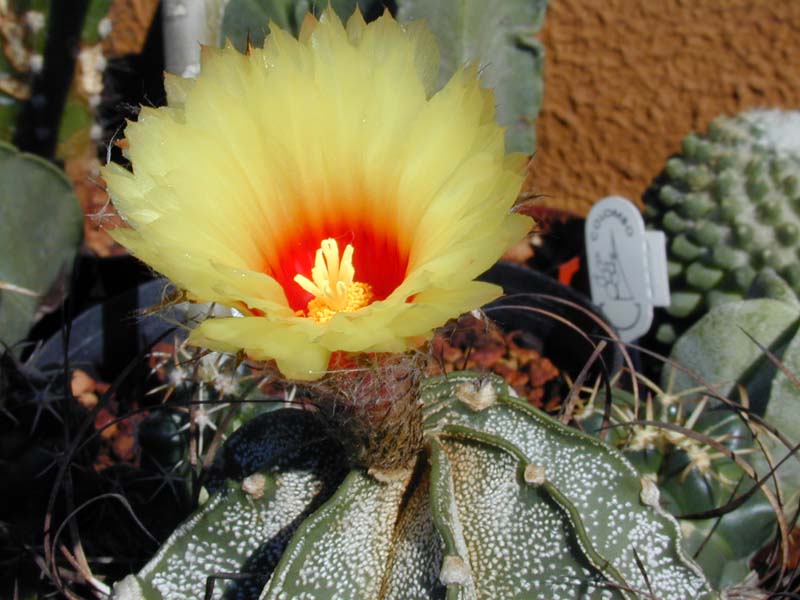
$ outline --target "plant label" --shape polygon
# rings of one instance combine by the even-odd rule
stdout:
[[[665,238],[663,232],[645,232],[643,219],[637,207],[631,201],[619,196],[609,196],[596,203],[588,215],[585,226],[585,240],[592,299],[617,329],[623,341],[631,341],[640,337],[648,331],[652,323],[654,306],[669,305],[669,288],[666,263]]]

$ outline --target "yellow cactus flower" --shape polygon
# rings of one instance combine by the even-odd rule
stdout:
[[[274,359],[285,377],[308,380],[323,376],[333,352],[401,352],[450,318],[488,302],[502,293],[498,287],[473,280],[528,231],[531,220],[509,212],[521,186],[525,161],[522,155],[504,155],[504,133],[494,120],[493,93],[480,87],[476,67],[461,68],[435,95],[431,87],[438,71],[438,49],[423,24],[399,25],[388,13],[368,25],[357,12],[344,25],[329,8],[319,21],[307,16],[297,40],[273,24],[264,47],[242,55],[233,48],[203,50],[201,73],[193,80],[166,76],[168,107],[142,109],[137,121],[127,124],[127,153],[133,172],[111,163],[102,171],[115,205],[129,226],[112,231],[114,238],[198,302],[214,302],[237,309],[243,316],[208,318],[191,332],[190,342],[220,351],[243,351],[256,360]]]

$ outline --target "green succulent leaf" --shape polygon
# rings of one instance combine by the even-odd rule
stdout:
[[[379,0],[331,0],[330,3],[307,0],[231,0],[225,5],[218,42],[221,46],[227,38],[238,50],[245,51],[248,39],[253,46],[261,47],[268,32],[268,24],[272,22],[296,36],[305,16],[312,9],[317,16],[329,5],[343,21],[346,21],[358,6],[363,13],[368,13],[383,3]]]
[[[542,101],[543,85],[542,80],[543,48],[535,36],[544,22],[547,0],[508,0],[493,3],[480,0],[444,0],[440,2],[425,0],[398,0],[398,19],[406,21],[424,18],[437,39],[442,61],[437,87],[443,86],[458,69],[470,63],[478,63],[485,86],[495,90],[498,121],[507,128],[506,145],[509,150],[533,153],[535,149],[535,131],[533,125]]]
[[[33,322],[41,300],[59,278],[69,271],[82,236],[82,214],[70,183],[61,171],[49,163],[32,155],[18,152],[12,145],[0,143],[0,342],[10,345],[24,338]]]
[[[769,368],[769,361],[758,346],[749,336],[765,347],[777,352],[797,326],[797,321],[800,316],[793,305],[767,298],[747,300],[720,305],[709,312],[681,336],[672,348],[671,359],[697,373],[722,394],[730,394],[739,382],[747,385],[751,402],[762,403],[755,408],[762,411],[775,370]],[[676,392],[696,387],[699,382],[681,371],[673,374],[666,368],[662,375],[662,387]]]
[[[381,14],[384,9],[385,0],[330,0],[329,4],[334,11],[344,23],[355,12],[356,7],[367,17]],[[312,2],[312,7],[318,16],[327,5],[326,3]]]
[[[782,301],[794,305],[796,309],[800,306],[800,299],[788,283],[775,272],[775,270],[769,267],[765,267],[756,275],[747,292],[747,297],[755,299],[760,298],[768,298]]]
[[[782,370],[778,370],[771,384],[769,400],[765,413],[766,420],[772,424],[779,427],[782,433],[795,445],[800,443],[800,385],[800,333],[797,333],[790,341],[781,359],[784,367],[792,377]]]
[[[302,22],[302,13],[307,11],[308,3],[303,0],[231,0],[225,5],[218,42],[221,46],[227,38],[238,50],[245,52],[248,40],[255,46],[262,46],[268,31],[268,23],[273,22],[281,28],[297,33]],[[304,9],[299,8],[304,4]]]
[[[495,4],[472,0],[447,0],[443,2],[431,2],[424,0],[398,0],[398,19],[405,21],[424,19],[437,39],[442,61],[436,89],[442,87],[459,68],[474,62],[480,68],[485,87],[494,89],[498,122],[507,128],[506,145],[510,151],[522,151],[530,154],[535,151],[535,130],[533,124],[541,105],[543,90],[543,47],[535,36],[542,25],[546,9],[547,0],[513,0]],[[227,39],[241,51],[245,51],[248,39],[254,46],[261,46],[267,34],[269,21],[297,35],[306,13],[312,10],[318,15],[327,3],[307,0],[231,0],[225,5],[217,40],[220,45]],[[383,4],[382,0],[331,0],[330,5],[343,20],[347,19],[358,6],[364,15],[373,16],[379,13]]]

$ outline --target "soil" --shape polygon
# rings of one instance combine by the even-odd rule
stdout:
[[[800,51],[800,2],[793,0],[668,0],[659,3],[638,0],[557,0],[550,3],[540,37],[545,45],[545,92],[541,114],[537,121],[538,149],[532,166],[531,189],[548,197],[540,202],[585,215],[594,201],[610,194],[620,194],[637,202],[670,155],[678,151],[682,138],[691,131],[704,132],[714,117],[757,107],[800,108],[800,72],[797,61]]]

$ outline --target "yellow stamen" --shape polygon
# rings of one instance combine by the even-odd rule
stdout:
[[[370,304],[374,297],[370,284],[353,281],[355,270],[352,262],[354,250],[353,246],[348,243],[340,260],[338,244],[334,238],[328,238],[322,241],[321,246],[316,253],[315,264],[311,272],[312,280],[298,273],[293,280],[306,291],[315,297],[307,305],[307,316],[318,322],[328,322],[337,312],[352,312]]]

